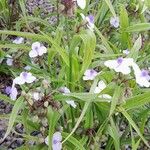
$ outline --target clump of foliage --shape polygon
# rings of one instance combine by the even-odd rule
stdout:
[[[46,16],[42,18],[40,15],[40,10],[36,10],[36,13],[31,15],[26,8],[26,3],[22,0],[16,2],[12,2],[10,6],[7,1],[3,0],[0,3],[0,33],[1,37],[0,42],[0,72],[10,77],[9,81],[2,85],[0,99],[13,105],[12,113],[4,116],[0,115],[0,119],[9,118],[8,128],[2,141],[13,131],[24,139],[24,144],[17,150],[30,149],[32,148],[37,150],[52,149],[56,150],[65,149],[78,149],[82,150],[93,149],[100,149],[115,150],[125,149],[129,147],[134,150],[139,149],[150,148],[150,131],[149,120],[150,108],[149,104],[150,90],[149,91],[150,83],[150,25],[149,21],[150,17],[150,4],[149,0],[114,0],[94,1],[90,0],[82,1],[64,0],[51,2],[55,10],[47,16],[55,16],[55,23],[51,25],[48,21]],[[16,132],[14,128],[17,123],[21,123],[25,131],[21,134]],[[13,10],[17,10],[17,16],[14,20]]]

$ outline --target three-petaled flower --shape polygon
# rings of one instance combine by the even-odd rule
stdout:
[[[97,75],[98,73],[93,69],[87,69],[84,74],[83,79],[84,80],[94,80],[94,79]]]
[[[89,28],[92,32],[94,28],[94,16],[92,15],[85,16],[84,14],[80,13],[81,16],[84,21],[86,21],[88,29]]]
[[[150,76],[148,70],[140,70],[139,66],[135,63],[133,63],[133,68],[135,76],[136,82],[137,83],[142,87],[150,87]]]
[[[126,74],[125,75],[130,73],[131,72],[131,68],[130,68],[133,64],[134,60],[131,58],[124,58],[120,57],[116,60],[109,60],[104,62],[104,65],[110,68],[111,69],[113,69],[117,72],[121,72],[122,74]]]
[[[23,72],[19,75],[21,76],[16,77],[13,81],[14,84],[17,84],[21,85],[27,83],[31,83],[35,81],[36,79],[37,78],[33,76],[32,73],[28,72]]]
[[[62,142],[62,137],[60,132],[56,132],[53,134],[52,141],[52,149],[55,150],[61,150],[62,148],[62,144],[61,140]],[[48,146],[49,144],[48,135],[45,139],[45,142]]]
[[[110,23],[113,27],[118,28],[120,23],[119,22],[119,17],[111,17],[110,19]]]
[[[24,38],[20,37],[17,37],[14,41],[13,39],[13,43],[16,44],[20,44],[24,42]]]
[[[40,42],[34,42],[32,45],[32,49],[29,53],[29,56],[32,58],[39,56],[41,56],[45,53],[47,53],[47,48],[39,43]]]

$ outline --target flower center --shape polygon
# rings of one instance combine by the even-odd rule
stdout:
[[[148,71],[146,70],[142,70],[141,73],[142,78],[143,77],[147,77],[148,75]]]
[[[28,74],[27,72],[23,72],[23,74],[22,74],[25,79],[27,78]]]
[[[38,49],[39,49],[37,45],[35,48],[35,52],[36,50],[38,53]]]
[[[89,22],[93,24],[94,22],[94,16],[93,15],[89,15],[88,18],[89,18]]]
[[[55,140],[53,140],[53,144],[57,144],[59,141],[58,142],[55,138]]]
[[[121,57],[120,56],[117,60],[117,62],[119,65],[123,62],[123,58]]]

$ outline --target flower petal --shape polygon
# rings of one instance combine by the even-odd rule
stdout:
[[[18,93],[17,89],[14,87],[12,87],[11,90],[10,97],[12,100],[16,100]]]
[[[28,73],[26,78],[25,81],[25,82],[30,83],[34,82],[36,80],[36,76],[35,78],[31,73]]]
[[[86,0],[77,0],[77,5],[82,9],[84,9],[86,6]]]
[[[41,44],[38,42],[34,42],[32,45],[32,50],[36,50],[40,48]]]
[[[76,108],[76,106],[77,106],[73,100],[67,100],[66,103],[70,105],[74,108]]]
[[[41,46],[38,50],[38,55],[41,56],[45,53],[47,52],[47,48],[45,46]]]
[[[25,83],[25,80],[19,76],[20,77],[16,77],[13,81],[14,84],[18,84],[21,85]]]
[[[111,69],[113,69],[117,67],[118,65],[117,61],[115,60],[107,60],[109,61],[105,61],[104,64],[106,66],[110,68]]]
[[[37,51],[36,50],[32,50],[29,52],[29,56],[32,58],[39,56],[38,55]]]
[[[62,137],[60,132],[55,132],[53,135],[52,141],[55,141],[56,140],[60,142],[61,140],[62,142]]]

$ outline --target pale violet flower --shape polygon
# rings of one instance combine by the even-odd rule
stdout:
[[[36,79],[37,78],[33,76],[32,73],[28,72],[23,72],[19,75],[21,76],[16,77],[13,81],[14,84],[18,84],[21,85],[25,83],[31,83],[35,81]]]
[[[86,6],[86,0],[77,0],[77,5],[82,9],[84,9]]]
[[[31,70],[31,66],[27,66],[29,65],[25,66],[24,69],[28,71]]]
[[[66,87],[61,87],[60,90],[63,94],[64,93],[63,95],[69,94],[70,92],[70,90]],[[74,108],[76,108],[76,106],[77,106],[73,100],[66,100],[66,103],[70,105]]]
[[[62,148],[62,144],[61,140],[62,142],[62,137],[60,132],[56,132],[53,134],[52,141],[52,149],[55,150],[61,150]],[[48,146],[49,144],[49,142],[48,135],[45,139],[45,142]]]
[[[13,64],[13,59],[11,58],[7,58],[6,63],[8,66],[12,66]]]
[[[132,58],[125,58],[119,57],[118,59],[114,60],[109,60],[104,62],[104,65],[110,68],[111,69],[113,69],[117,72],[121,72],[122,74],[126,74],[125,75],[130,73],[131,72],[131,68],[130,68],[132,65],[134,61]]]
[[[32,58],[39,56],[41,56],[45,53],[47,53],[47,48],[39,43],[40,42],[34,42],[32,45],[32,49],[29,53],[29,56]]]
[[[12,87],[8,86],[6,87],[5,92],[8,96],[9,95],[12,100],[16,100],[18,93],[18,92],[14,85]]]
[[[128,55],[130,52],[127,48],[126,50],[123,50],[123,54],[124,54]]]
[[[111,17],[110,22],[110,23],[113,27],[118,28],[119,26],[119,17]]]
[[[98,94],[99,93],[106,88],[106,83],[105,85],[104,80],[103,82],[102,80],[98,82],[98,86],[95,88],[94,93]],[[106,94],[102,94],[98,96],[99,98],[110,99],[112,98],[110,95]]]
[[[97,75],[98,73],[93,69],[89,69],[85,71],[83,78],[83,80],[94,80],[94,79]]]
[[[24,38],[20,37],[17,37],[14,41],[13,39],[13,43],[16,44],[20,44],[24,42]]]
[[[81,16],[83,20],[87,22],[87,26],[92,32],[94,28],[94,16],[92,15],[84,16],[84,14],[80,13]]]
[[[133,67],[132,65],[134,72],[137,85],[138,84],[142,87],[150,87],[150,76],[148,70],[140,70],[139,66],[135,63],[134,62]]]
[[[6,55],[7,59],[6,58],[6,63],[8,66],[12,66],[13,64],[13,59],[11,55]]]

